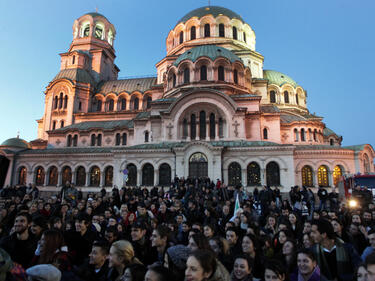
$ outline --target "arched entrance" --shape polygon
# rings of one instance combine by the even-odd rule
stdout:
[[[9,166],[10,161],[4,156],[0,155],[0,187],[3,187],[4,185],[7,174],[7,173]]]
[[[199,153],[195,153],[190,157],[189,162],[189,177],[194,178],[198,178],[207,177],[208,175],[208,161],[206,156],[202,153],[198,152]]]

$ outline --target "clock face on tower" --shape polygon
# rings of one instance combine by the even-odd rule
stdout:
[[[98,27],[96,27],[95,30],[95,37],[99,39],[103,38],[102,37],[102,35],[103,31],[102,28]]]

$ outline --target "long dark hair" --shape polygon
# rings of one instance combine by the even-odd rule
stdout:
[[[64,246],[64,241],[63,234],[59,231],[54,229],[52,230],[47,230],[43,232],[42,236],[44,236],[45,243],[38,262],[40,264],[48,264],[52,263],[53,258],[57,251],[61,249],[62,246]]]

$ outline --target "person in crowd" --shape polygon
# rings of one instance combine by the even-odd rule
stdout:
[[[292,273],[290,276],[290,281],[315,281],[326,280],[324,276],[321,276],[319,267],[317,264],[316,259],[313,253],[310,249],[303,249],[298,251],[297,258],[297,267],[298,265],[297,271]]]
[[[167,226],[163,225],[159,225],[153,231],[150,239],[151,241],[151,246],[156,248],[157,254],[157,262],[162,265],[163,265],[164,261],[164,257],[167,249],[168,244],[168,240],[169,230]]]
[[[361,257],[362,261],[365,261],[366,257],[372,253],[374,253],[375,251],[375,229],[371,229],[368,233],[368,240],[370,245],[366,247],[362,253]]]
[[[13,233],[8,236],[4,237],[0,242],[0,248],[3,248],[6,252],[10,254],[12,260],[20,264],[25,268],[28,268],[31,263],[35,251],[37,247],[37,240],[32,233],[29,232],[29,228],[31,221],[31,216],[26,212],[20,211],[15,217],[13,229]]]
[[[236,257],[235,260],[232,273],[231,274],[231,281],[252,281],[253,279],[252,274],[253,264],[253,260],[249,255],[245,255],[243,254]]]
[[[47,222],[45,218],[43,216],[39,215],[38,216],[34,216],[32,219],[30,227],[30,232],[34,235],[35,239],[39,240],[41,237],[43,232],[48,229]]]
[[[46,281],[60,281],[62,275],[61,271],[54,266],[50,264],[39,264],[41,265],[36,265],[27,269],[26,272],[29,281],[37,281],[41,280]]]
[[[282,250],[282,259],[283,263],[286,267],[287,273],[289,274],[295,269],[297,265],[296,252],[296,244],[295,240],[288,238],[283,245]]]
[[[144,221],[140,220],[136,220],[138,221],[132,225],[131,230],[131,239],[135,254],[135,255],[138,259],[143,261],[144,265],[150,265],[156,261],[157,259],[157,254],[155,248],[151,248],[151,242],[148,238],[146,234],[147,234],[147,225]]]
[[[170,271],[165,267],[161,266],[153,266],[149,267],[145,275],[144,280],[145,281],[170,281],[174,278]]]
[[[230,249],[228,241],[222,237],[218,236],[215,236],[209,240],[209,242],[211,249],[215,254],[217,259],[223,264],[228,271],[232,270],[231,269],[230,267],[232,262],[229,255],[229,249]]]
[[[336,237],[335,233],[331,224],[327,219],[321,219],[317,221],[313,221],[311,235],[315,243],[316,243],[313,248],[314,253],[317,259],[318,264],[322,274],[330,280],[337,278],[339,280],[352,280],[354,273],[354,268],[359,264],[361,260],[358,254],[352,245],[344,242]]]
[[[212,251],[208,250],[197,250],[192,252],[188,258],[186,265],[185,276],[185,281],[215,281],[224,280],[222,276],[216,276],[215,273],[217,265],[215,257]]]
[[[121,279],[121,281],[144,281],[147,269],[144,265],[138,264],[132,264],[127,267],[126,268],[124,274]],[[154,280],[149,280],[152,281]]]
[[[67,252],[67,247],[65,246],[63,234],[57,230],[53,229],[44,231],[39,242],[33,261],[34,264],[51,264],[54,258],[57,253],[62,251]]]
[[[367,277],[366,281],[375,281],[375,253],[372,253],[366,257],[365,262],[366,269],[367,273]]]
[[[357,281],[367,281],[368,279],[367,277],[368,273],[366,269],[366,265],[363,263],[362,263],[356,268],[355,272],[355,276],[354,280]]]
[[[264,277],[264,281],[281,281],[288,280],[287,278],[287,274],[284,266],[277,260],[270,260],[266,263],[265,268]]]
[[[255,236],[250,234],[248,234],[242,237],[242,253],[250,257],[254,262],[254,266],[252,272],[252,273],[254,277],[260,279],[263,277],[264,270],[263,261],[264,263],[264,258],[260,249],[259,242],[257,241]]]
[[[128,241],[124,240],[120,240],[113,243],[110,249],[108,261],[109,261],[109,267],[110,269],[108,273],[108,281],[120,281],[124,273],[126,267],[132,264],[142,264],[140,260],[136,258],[132,244]]]

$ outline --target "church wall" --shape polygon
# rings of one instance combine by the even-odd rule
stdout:
[[[254,115],[250,117],[248,115],[245,121],[246,139],[250,141],[257,141],[261,140],[261,125],[259,115]]]
[[[262,140],[263,138],[263,129],[266,128],[268,132],[268,137],[267,141],[275,142],[277,143],[281,143],[280,134],[280,117],[278,116],[267,115],[263,115],[260,120],[261,122],[261,128]]]

